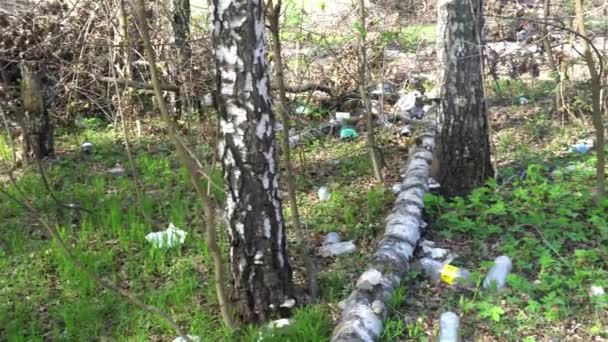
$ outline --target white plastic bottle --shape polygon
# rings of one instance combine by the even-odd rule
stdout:
[[[494,264],[488,273],[483,283],[483,288],[492,288],[494,285],[496,289],[500,289],[505,286],[507,281],[507,277],[510,272],[512,268],[512,260],[507,256],[503,255],[498,257],[494,260]]]
[[[466,286],[470,276],[470,272],[465,269],[446,264],[430,258],[420,258],[420,263],[425,273],[434,281],[441,281],[449,285],[457,285]]]
[[[459,342],[459,332],[460,324],[458,316],[452,312],[445,312],[440,316],[439,331],[439,342]]]

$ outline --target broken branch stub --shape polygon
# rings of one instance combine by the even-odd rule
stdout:
[[[428,182],[435,145],[434,140],[436,132],[436,107],[432,107],[426,117],[421,128],[423,139],[416,139],[416,144],[409,150],[409,158],[403,173],[402,185],[392,211],[386,219],[385,233],[365,272],[361,276],[357,282],[356,288],[345,302],[340,319],[332,334],[331,342],[362,341],[374,341],[378,339],[382,330],[382,322],[386,315],[384,308],[384,302],[390,298],[394,291],[399,285],[404,274],[408,271],[410,262],[419,239],[422,222],[423,197],[428,191]]]

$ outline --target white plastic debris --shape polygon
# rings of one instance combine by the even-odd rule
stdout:
[[[93,151],[93,145],[92,143],[87,141],[88,142],[84,142],[81,146],[82,152],[86,154],[91,154]]]
[[[183,244],[188,233],[174,226],[173,223],[170,223],[168,228],[163,231],[150,233],[145,236],[146,240],[150,242],[159,248],[170,248],[179,244]]]
[[[459,342],[459,330],[460,324],[458,316],[452,312],[445,312],[440,316],[439,331],[439,342]]]
[[[376,285],[380,284],[382,278],[382,274],[376,269],[369,269],[363,273],[360,277],[357,282],[356,287],[361,290],[366,290],[368,291],[373,289]]]
[[[404,94],[400,97],[395,106],[396,106],[398,112],[400,112],[404,113],[416,108],[416,102],[417,98],[421,97],[421,93],[418,91],[413,91]]]
[[[507,281],[507,277],[510,272],[512,268],[512,263],[511,259],[507,256],[498,256],[494,261],[494,264],[488,273],[483,283],[483,288],[489,288],[493,286],[497,289],[501,289],[505,286]]]
[[[210,107],[214,105],[214,99],[212,94],[206,94],[203,98],[202,100],[202,104],[205,106]]]
[[[188,339],[193,342],[201,342],[200,337],[191,335],[187,335]],[[182,336],[180,336],[176,338],[171,342],[187,342],[187,339]]]
[[[420,244],[424,253],[428,256],[429,254],[432,259],[441,259],[448,255],[448,251],[447,249],[435,247],[435,242],[427,240],[423,240]]]
[[[344,122],[351,119],[351,115],[350,112],[336,112],[335,116],[337,121],[340,122]]]
[[[585,154],[589,152],[593,147],[594,145],[592,140],[588,141],[580,141],[575,144],[571,145],[570,147],[572,151],[578,154]]]
[[[313,113],[312,112],[312,110],[307,106],[300,105],[296,107],[294,111],[297,114],[301,114],[305,115]]]
[[[282,319],[280,319],[270,322],[268,325],[269,328],[275,328],[273,329],[282,328],[288,326],[292,323],[292,320],[284,318]]]
[[[331,232],[327,234],[323,243],[323,245],[329,245],[333,244],[338,243],[341,241],[340,235],[338,233],[334,232]]]
[[[431,190],[440,188],[440,184],[434,179],[433,178],[429,178],[428,183],[429,189]]]
[[[529,101],[526,97],[522,96],[521,95],[518,99],[518,103],[523,106],[528,104],[529,102]]]
[[[356,247],[352,241],[345,241],[323,246],[319,248],[319,254],[323,257],[328,257],[351,253],[356,251]]]
[[[318,190],[317,194],[320,201],[326,201],[330,199],[331,195],[331,194],[327,187],[322,187]]]
[[[605,291],[603,287],[596,285],[591,285],[590,287],[589,294],[593,297],[601,296],[605,295]]]
[[[115,166],[109,169],[108,168],[108,173],[114,176],[119,176],[125,173],[125,170],[120,164],[116,163]]]
[[[296,300],[292,298],[290,298],[286,300],[279,306],[282,308],[291,308],[295,306],[296,302]]]
[[[435,282],[441,281],[449,285],[466,286],[468,285],[470,275],[469,271],[463,268],[456,267],[452,265],[429,258],[422,258],[420,261],[421,266],[425,273]]]

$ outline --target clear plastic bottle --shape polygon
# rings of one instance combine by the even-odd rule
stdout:
[[[420,263],[425,273],[434,281],[441,281],[449,285],[467,286],[470,276],[470,272],[465,269],[456,267],[452,265],[446,264],[430,258],[421,258]]]
[[[451,312],[445,312],[440,316],[439,331],[439,342],[459,342],[459,330],[460,326],[459,317],[455,313]]]
[[[483,283],[483,288],[492,288],[494,285],[496,289],[500,289],[505,286],[507,281],[507,277],[510,272],[512,268],[512,260],[507,256],[503,255],[498,257],[494,260],[494,264],[488,273]]]

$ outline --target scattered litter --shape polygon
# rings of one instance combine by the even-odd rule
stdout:
[[[383,83],[385,84],[377,84],[373,90],[371,91],[371,95],[378,96],[384,95],[395,92],[395,88],[392,84],[388,83]]]
[[[589,293],[592,297],[596,297],[605,295],[605,291],[603,287],[596,285],[591,285],[590,288]]]
[[[333,244],[338,243],[342,240],[341,239],[338,233],[334,232],[331,232],[327,234],[323,243],[323,245],[329,245]]]
[[[512,268],[512,263],[511,259],[507,256],[498,256],[494,261],[494,264],[488,273],[483,283],[483,288],[489,288],[495,286],[497,290],[502,288],[506,285],[507,277],[510,272]]]
[[[429,178],[428,182],[428,186],[430,190],[432,190],[440,188],[440,184],[434,179],[433,178]]]
[[[325,245],[319,248],[319,254],[323,257],[327,257],[336,256],[344,254],[348,254],[356,251],[356,245],[351,241],[347,241],[343,242],[340,242],[328,245]]]
[[[580,154],[585,154],[589,152],[593,147],[593,141],[584,141],[582,142],[577,142],[577,143],[570,146],[571,150],[575,153]]]
[[[449,285],[458,285],[467,286],[470,275],[469,271],[465,269],[456,267],[430,258],[421,258],[420,263],[425,273],[434,281],[441,281]]]
[[[282,308],[291,308],[295,306],[296,302],[296,300],[292,298],[290,298],[286,300],[279,306]]]
[[[376,269],[369,269],[362,274],[356,283],[356,287],[361,290],[365,290],[369,291],[373,289],[376,285],[380,284],[382,278],[382,274]]]
[[[529,99],[524,96],[519,96],[517,100],[519,105],[523,105],[522,106],[529,104]]]
[[[187,335],[187,337],[190,341],[195,342],[199,342],[201,341],[200,337],[191,335]],[[182,336],[180,336],[176,338],[171,342],[187,342],[187,339]]]
[[[410,117],[413,119],[420,120],[424,117],[425,111],[423,107],[415,107],[407,111],[410,113]]]
[[[320,187],[317,193],[318,197],[320,201],[326,201],[330,199],[331,195],[331,194],[327,187]]]
[[[114,176],[119,176],[125,173],[125,170],[118,162],[115,166],[109,169],[108,168],[108,173]]]
[[[163,231],[150,233],[144,238],[148,241],[155,245],[156,247],[161,248],[165,247],[169,248],[179,244],[183,244],[188,233],[174,226],[173,223],[170,223],[168,228]]]
[[[203,106],[208,107],[212,107],[214,104],[214,98],[212,94],[207,94],[203,96],[202,102]]]
[[[288,326],[292,323],[292,320],[291,319],[283,318],[284,319],[280,319],[270,322],[268,325],[269,328],[274,329],[282,328]]]
[[[407,137],[411,136],[411,126],[409,125],[405,125],[400,131],[400,136],[404,136]]]
[[[427,240],[423,240],[420,244],[424,253],[428,256],[429,254],[432,259],[441,259],[448,255],[449,251],[447,249],[435,247],[435,242]]]
[[[358,134],[355,128],[349,125],[344,125],[340,128],[339,135],[340,139],[353,139],[358,137]]]
[[[88,142],[84,142],[81,146],[82,152],[86,154],[91,154],[93,151],[93,145],[92,143],[87,141]]]
[[[337,121],[343,123],[351,119],[351,115],[350,112],[336,112],[335,116]]]
[[[395,105],[398,112],[405,113],[409,112],[415,108],[416,108],[417,99],[423,95],[418,91],[412,91],[406,93],[401,96]]]
[[[460,325],[459,318],[455,313],[451,312],[446,312],[440,315],[439,332],[439,342],[459,342],[459,329]]]

